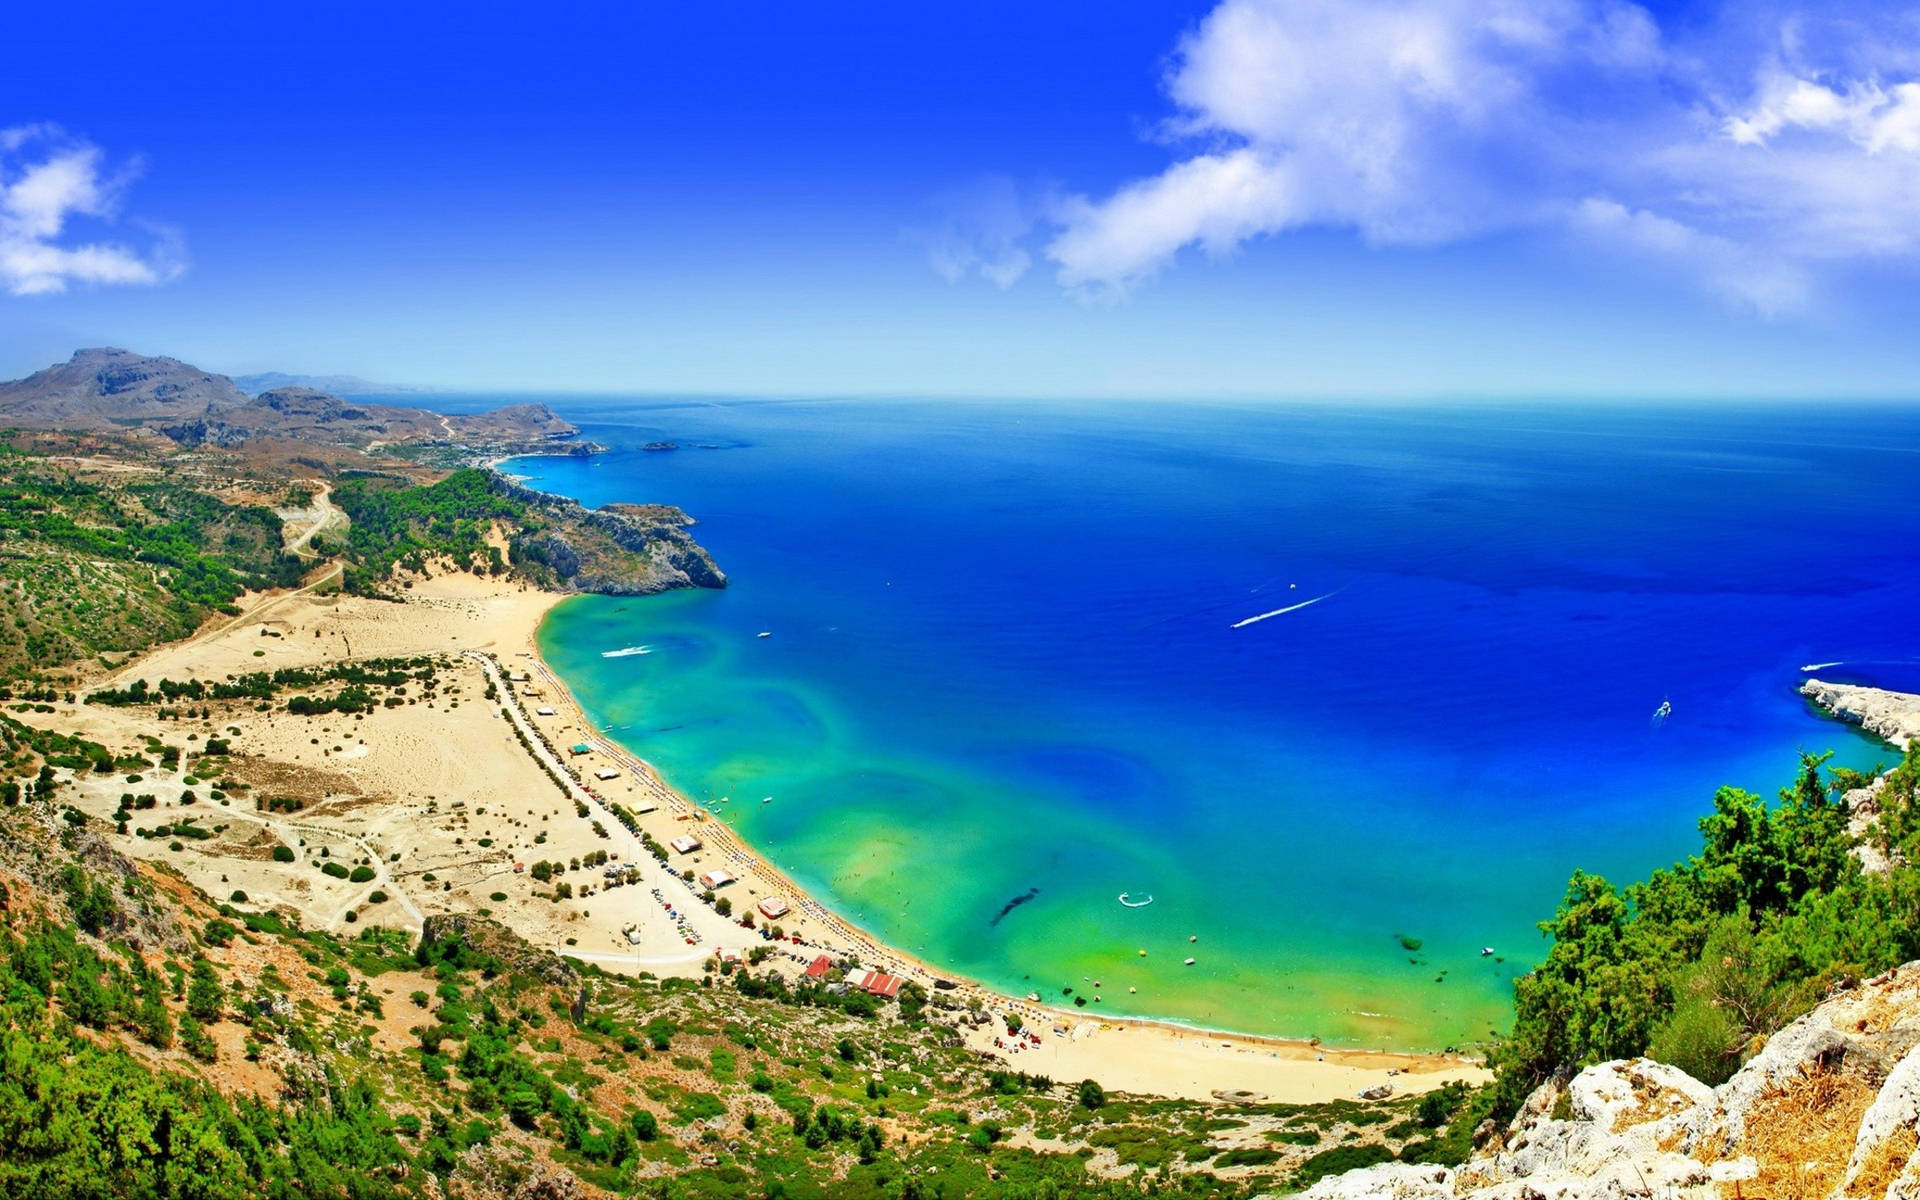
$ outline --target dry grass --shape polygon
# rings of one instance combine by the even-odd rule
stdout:
[[[1851,1196],[1882,1197],[1900,1175],[1913,1155],[1919,1137],[1913,1127],[1904,1125],[1897,1128],[1871,1151],[1861,1165],[1861,1169],[1846,1192]]]
[[[1662,1086],[1637,1071],[1630,1076],[1630,1082],[1637,1104],[1635,1108],[1621,1113],[1616,1117],[1612,1132],[1618,1133],[1637,1126],[1656,1122],[1690,1110],[1695,1102],[1679,1090]]]
[[[1830,1071],[1809,1072],[1759,1101],[1747,1118],[1744,1150],[1755,1158],[1760,1172],[1747,1188],[1752,1195],[1781,1200],[1822,1200],[1840,1182],[1851,1154],[1860,1122],[1875,1093],[1859,1077]]]

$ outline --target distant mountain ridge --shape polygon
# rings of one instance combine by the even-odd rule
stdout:
[[[340,374],[318,375],[295,374],[275,371],[233,376],[232,381],[249,396],[257,396],[264,392],[288,388],[305,388],[341,397],[425,393],[432,389],[404,385],[373,382],[357,376]]]
[[[168,357],[151,357],[116,348],[78,349],[71,359],[16,381],[0,383],[0,426],[94,432],[139,429],[155,432],[185,447],[230,446],[265,437],[349,447],[367,452],[436,452],[452,458],[473,459],[516,453],[591,453],[597,447],[572,441],[580,431],[543,404],[521,404],[476,414],[443,415],[423,408],[353,401],[309,386],[276,386],[251,397],[237,381]]]

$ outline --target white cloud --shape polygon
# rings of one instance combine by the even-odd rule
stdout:
[[[75,284],[116,285],[160,283],[177,277],[183,266],[176,239],[163,233],[155,235],[146,249],[135,249],[123,243],[86,240],[71,235],[75,218],[96,223],[110,222],[118,213],[120,198],[137,169],[137,163],[108,174],[102,152],[95,146],[67,136],[59,127],[44,124],[0,129],[0,286],[17,296],[58,293]]]
[[[1052,205],[1017,233],[996,232],[989,261],[1021,254],[1038,239],[1060,285],[1082,296],[1128,292],[1194,249],[1217,258],[1254,239],[1308,227],[1347,229],[1372,246],[1431,246],[1503,231],[1530,231],[1679,268],[1710,292],[1767,316],[1805,309],[1824,277],[1856,261],[1920,258],[1920,17],[1878,3],[1835,9],[1735,3],[1664,33],[1645,9],[1622,0],[1222,0],[1179,45],[1164,85],[1175,110],[1157,132],[1176,152],[1163,171]],[[958,275],[980,268],[960,254]]]
[[[1053,204],[1044,193],[1022,188],[1011,179],[995,176],[935,198],[932,221],[908,235],[926,249],[930,265],[944,278],[953,283],[974,276],[983,278],[1004,290],[1018,281],[1032,265],[1032,254],[1021,242]]]
[[[1729,238],[1702,231],[1674,219],[1644,210],[1634,210],[1604,197],[1588,197],[1574,209],[1573,225],[1600,243],[1692,270],[1709,290],[1732,303],[1768,317],[1801,312],[1810,302],[1811,282],[1807,271],[1799,265],[1755,250]]]

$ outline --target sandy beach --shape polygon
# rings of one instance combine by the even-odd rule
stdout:
[[[1288,1103],[1331,1100],[1385,1084],[1405,1093],[1486,1074],[1465,1058],[1328,1049],[1305,1043],[1216,1034],[1148,1021],[1102,1019],[990,993],[883,944],[835,915],[638,760],[601,736],[534,650],[538,624],[563,597],[499,580],[451,572],[413,580],[399,603],[305,591],[247,598],[242,613],[93,680],[95,688],[143,679],[216,679],[249,671],[383,657],[436,656],[434,691],[358,717],[257,712],[251,703],[216,703],[202,720],[159,722],[152,709],[62,704],[32,720],[119,746],[223,735],[235,746],[232,777],[248,786],[216,804],[202,781],[192,806],[179,802],[190,781],[156,767],[131,784],[118,775],[84,779],[78,806],[104,819],[125,792],[154,794],[158,808],[137,813],[136,826],[190,816],[219,835],[203,841],[114,836],[129,855],[169,864],[220,900],[241,892],[248,906],[290,909],[308,926],[344,932],[376,923],[415,931],[434,913],[485,913],[537,944],[615,971],[698,976],[715,958],[774,948],[768,964],[796,974],[821,952],[931,984],[944,978],[956,986],[933,993],[957,1005],[968,1044],[1019,1069],[1063,1079],[1095,1078],[1112,1090],[1192,1098],[1245,1094]],[[609,802],[638,814],[638,826],[663,846],[691,835],[701,846],[660,864],[605,806]],[[723,917],[682,873],[732,875],[718,890],[734,911]],[[369,865],[374,877],[355,884],[318,871],[323,860]],[[539,861],[564,863],[570,898],[532,877]],[[1009,1011],[1040,1037],[1014,1048],[1003,1024]],[[292,813],[255,803],[282,794],[312,801]],[[294,863],[272,861],[275,844],[296,849]],[[775,926],[792,940],[766,942],[759,925]],[[561,768],[564,790],[539,760]],[[572,865],[605,852],[604,865]]]

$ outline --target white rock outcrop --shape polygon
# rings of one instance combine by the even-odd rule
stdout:
[[[1550,1080],[1530,1096],[1510,1125],[1457,1168],[1389,1163],[1321,1180],[1304,1194],[1312,1200],[1625,1200],[1630,1197],[1697,1200],[1784,1195],[1920,1200],[1920,1158],[1915,1152],[1920,1120],[1920,963],[1912,963],[1836,995],[1777,1033],[1725,1084],[1714,1090],[1673,1067],[1642,1058],[1598,1064],[1565,1081]]]

